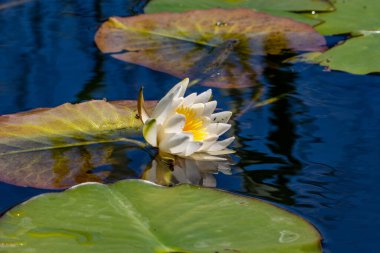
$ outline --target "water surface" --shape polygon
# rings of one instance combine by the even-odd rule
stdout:
[[[380,178],[380,130],[380,75],[359,76],[327,70],[322,67],[302,64],[293,65],[281,63],[279,59],[267,57],[268,67],[260,81],[265,89],[265,96],[270,97],[288,93],[283,99],[270,105],[255,109],[246,109],[256,89],[214,89],[214,98],[219,101],[218,107],[234,111],[236,115],[231,133],[237,137],[233,147],[237,150],[236,158],[237,164],[231,176],[220,174],[216,175],[217,187],[245,195],[262,198],[298,214],[312,222],[322,233],[324,240],[324,252],[377,252],[375,244],[378,237],[380,203],[378,182]],[[147,89],[146,99],[159,99],[178,79],[174,77],[139,66],[119,61],[101,53],[94,44],[93,37],[100,24],[110,16],[118,15],[123,16],[134,15],[143,11],[136,1],[41,1],[35,0],[10,8],[0,10],[0,114],[8,114],[40,107],[53,107],[66,102],[76,102],[105,98],[111,100],[135,99],[139,88],[142,84]],[[142,159],[137,159],[134,151],[127,153],[121,150],[118,155],[125,158],[125,166],[113,167],[108,182],[123,178],[140,177],[150,159],[148,154]],[[46,190],[19,187],[0,183],[0,213],[25,200]],[[191,87],[192,91],[204,91],[208,87],[198,86]]]

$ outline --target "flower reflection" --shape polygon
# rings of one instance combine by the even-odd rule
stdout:
[[[164,155],[157,155],[147,167],[143,174],[142,178],[158,184],[168,186],[185,183],[207,187],[216,187],[216,180],[214,175],[220,172],[227,175],[231,174],[231,167],[232,163],[230,157],[224,156],[225,157],[217,156],[210,157],[207,159],[194,159],[194,157],[187,157],[187,158],[166,154]]]

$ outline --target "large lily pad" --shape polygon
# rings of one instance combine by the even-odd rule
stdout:
[[[323,34],[328,35],[341,34],[352,33],[356,33],[365,30],[369,31],[376,30],[380,29],[379,19],[380,5],[380,1],[376,0],[334,0],[335,11],[326,13],[320,13],[312,16],[323,21],[323,22],[315,28]]]
[[[136,119],[136,103],[132,101],[115,102],[111,103],[102,100],[98,100],[78,104],[66,104],[50,109],[40,109],[9,115],[0,116],[0,181],[22,186],[28,186],[40,188],[65,188],[82,182],[93,181],[102,181],[109,173],[103,172],[92,173],[91,170],[100,166],[112,163],[111,155],[113,151],[112,147],[100,144],[115,142],[129,142],[127,137],[135,134],[141,125],[140,120]],[[148,108],[152,106],[149,102]]]
[[[378,50],[380,43],[380,25],[379,21],[380,1],[376,0],[334,0],[336,11],[327,13],[321,13],[312,16],[324,21],[315,28],[324,35],[345,34],[350,33],[353,37],[329,50],[322,54],[318,53],[306,54],[299,58],[304,61],[315,63],[319,63],[333,70],[339,70],[349,72],[355,74],[365,74],[369,73],[380,72],[380,60]]]
[[[65,192],[46,194],[33,199],[13,209],[4,215],[0,222],[0,250],[10,253],[23,252],[54,253],[67,252],[114,252],[130,252],[137,253],[154,252],[158,253],[183,252],[253,252],[257,253],[280,252],[321,253],[319,233],[312,226],[300,218],[265,202],[229,194],[224,192],[187,185],[183,185],[172,188],[160,187],[142,182],[133,181],[121,181],[113,185],[91,184],[81,185]]]
[[[325,39],[310,26],[287,18],[276,17],[246,9],[225,10],[221,9],[212,9],[210,10],[200,10],[183,13],[170,13],[148,14],[124,18],[114,17],[104,23],[98,31],[95,40],[101,51],[112,54],[117,59],[141,65],[182,78],[187,77],[194,79],[201,79],[205,85],[223,87],[241,87],[254,86],[262,70],[261,57],[268,54],[281,54],[285,52],[306,51],[323,51],[325,47]]]
[[[380,72],[380,53],[377,49],[380,44],[380,34],[372,34],[370,35],[362,36],[350,39],[342,44],[334,47],[326,52],[324,53],[316,53],[304,54],[298,60],[307,62],[318,63],[331,69],[349,72],[356,74],[366,74],[376,72]]]
[[[293,12],[301,12],[322,11],[324,12],[333,10],[333,6],[328,1],[322,0],[284,0],[280,1],[276,0],[210,0],[206,1],[202,0],[181,0],[180,2],[177,0],[152,0],[144,9],[146,13],[171,12],[182,12],[199,9],[224,8],[224,9],[239,8],[247,8],[272,14],[272,15],[290,17],[299,21],[314,25],[321,22],[317,20]]]

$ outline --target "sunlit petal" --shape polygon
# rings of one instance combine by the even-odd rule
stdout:
[[[211,97],[212,93],[212,90],[210,89],[200,94],[195,98],[194,103],[205,103],[209,101]]]
[[[200,151],[204,151],[209,150],[207,149],[217,141],[218,137],[217,135],[213,135],[209,137],[203,141],[203,144],[201,148],[200,147]]]
[[[204,111],[203,115],[207,117],[211,117],[210,116],[214,111],[215,110],[217,105],[217,101],[211,101],[206,103],[205,104]]]
[[[190,107],[193,112],[194,112],[196,116],[200,116],[203,115],[204,110],[205,108],[205,104],[199,103],[195,104],[194,104]]]
[[[165,112],[178,105],[174,105],[173,102],[174,100],[179,98],[182,97],[182,99],[190,79],[186,78],[180,82],[173,87],[159,102],[156,106],[152,115],[152,117],[157,119],[163,112]]]
[[[213,151],[219,151],[224,149],[234,141],[235,137],[230,137],[230,138],[220,141],[218,141],[211,146],[210,146],[208,150],[212,152]]]
[[[163,131],[165,131],[167,133],[176,133],[181,132],[185,125],[185,120],[186,122],[185,116],[181,114],[174,114],[170,119],[166,121],[164,126],[163,127]]]
[[[197,96],[196,93],[193,93],[185,97],[183,102],[183,106],[188,107],[189,107],[194,104],[194,102]]]
[[[185,153],[187,146],[187,145],[190,141],[190,136],[186,134],[182,133],[174,133],[172,134],[168,134],[161,142],[159,148],[163,150],[161,151],[167,152],[173,154]]]
[[[215,113],[210,116],[212,122],[217,123],[227,123],[229,120],[232,114],[232,112],[228,111],[222,111],[224,112]]]
[[[207,131],[211,133],[216,134],[218,136],[222,135],[223,134],[230,129],[231,125],[230,124],[222,123],[212,123],[207,126]]]
[[[185,154],[183,155],[188,156],[190,156],[191,155],[200,149],[202,145],[202,142],[190,142],[187,146],[186,151],[185,149]]]
[[[155,119],[148,119],[144,125],[143,128],[143,135],[145,139],[148,143],[154,147],[158,146],[157,145],[157,124]]]

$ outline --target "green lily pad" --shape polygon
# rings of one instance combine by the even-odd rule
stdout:
[[[340,45],[336,46],[324,53],[311,53],[302,55],[298,60],[311,63],[318,63],[331,69],[349,72],[355,74],[365,74],[377,72],[380,72],[380,54],[379,50],[376,50],[380,44],[380,34],[374,34],[370,35],[357,37],[348,40]]]
[[[264,66],[262,58],[265,55],[278,55],[286,52],[311,51],[325,51],[325,39],[310,26],[287,18],[277,17],[247,9],[226,10],[222,9],[192,11],[183,13],[167,13],[147,14],[124,18],[116,17],[111,18],[101,26],[96,35],[95,40],[97,45],[102,52],[109,53],[117,59],[137,64],[182,78],[188,77],[192,80],[201,79],[203,85],[226,88],[238,88],[255,86]]]
[[[380,1],[376,0],[336,0],[333,2],[336,9],[335,11],[326,13],[318,13],[312,16],[323,22],[315,27],[317,31],[325,35],[344,34],[351,34],[353,37],[323,53],[308,53],[299,57],[299,61],[304,61],[312,63],[319,63],[323,66],[325,66],[332,70],[337,70],[344,71],[355,74],[361,74],[376,73],[380,72],[380,63],[378,49],[380,42],[380,25],[378,12],[380,12]],[[312,15],[306,15],[309,17]]]
[[[207,1],[201,0],[181,0],[180,2],[175,0],[152,0],[144,9],[146,13],[169,12],[182,12],[199,9],[224,8],[249,8],[261,11],[269,10],[278,11],[329,11],[333,10],[333,6],[328,1],[322,0],[285,0],[281,1],[275,0],[211,0]]]
[[[51,189],[66,188],[82,182],[93,181],[102,182],[108,175],[109,171],[101,171],[93,174],[90,170],[105,165],[115,162],[110,158],[114,148],[103,144],[109,143],[124,142],[130,143],[134,141],[125,137],[135,135],[141,125],[140,120],[135,118],[136,112],[136,101],[107,102],[102,100],[96,100],[78,104],[65,104],[51,109],[40,109],[14,114],[0,116],[0,181],[21,186],[26,186]],[[152,107],[152,103],[147,103],[148,108]]]
[[[376,0],[335,0],[334,5],[336,10],[332,12],[323,13],[319,13],[312,16],[320,20],[324,21],[315,28],[320,32],[325,35],[343,34],[350,33],[357,33],[364,30],[370,31],[375,30],[380,30],[379,14],[380,12],[380,1]]]
[[[145,13],[172,12],[183,12],[192,10],[218,8],[230,9],[235,8],[246,8],[264,12],[279,16],[289,17],[301,22],[304,22],[313,25],[317,24],[321,21],[295,13],[293,12],[327,11],[331,11],[335,8],[327,1],[321,0],[281,0],[283,1],[275,0],[210,0],[206,1],[202,0],[152,0],[145,8]]]
[[[245,252],[266,253],[270,252],[283,253],[296,252],[314,253],[321,252],[320,237],[315,228],[300,217],[262,201],[230,194],[221,191],[185,185],[170,188],[162,187],[135,180],[126,180],[110,185],[105,185],[93,183],[81,185],[61,193],[48,193],[32,199],[6,213],[0,220],[0,250],[8,253],[25,252],[51,253],[82,252],[110,252],[114,253],[123,252],[143,253],[148,252],[164,253],[183,252],[201,253],[206,252]]]

